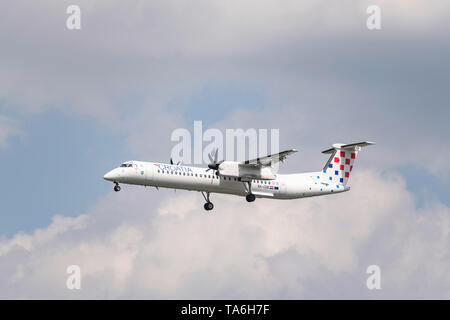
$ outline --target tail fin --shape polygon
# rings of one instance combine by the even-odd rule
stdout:
[[[362,147],[375,144],[372,142],[359,142],[361,143],[343,144],[333,144],[333,147],[322,152],[322,153],[331,155],[324,168],[322,172],[324,179],[331,183],[341,184],[345,187],[347,183],[353,168],[354,162],[356,158],[358,153]]]

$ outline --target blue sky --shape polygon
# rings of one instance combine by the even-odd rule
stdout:
[[[20,126],[24,136],[11,138],[8,142],[9,146],[1,150],[2,162],[8,169],[4,171],[3,178],[4,183],[0,187],[1,192],[4,196],[2,222],[0,231],[2,235],[10,236],[19,231],[30,232],[35,229],[44,227],[50,223],[52,216],[62,213],[71,216],[78,215],[82,213],[102,195],[109,191],[110,186],[105,183],[102,178],[105,172],[127,158],[124,139],[108,130],[102,130],[95,121],[86,117],[65,115],[58,111],[48,111],[41,114],[23,119]]]

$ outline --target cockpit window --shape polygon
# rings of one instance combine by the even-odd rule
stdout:
[[[123,163],[125,164],[121,164],[120,167],[132,167],[132,164],[131,164]]]

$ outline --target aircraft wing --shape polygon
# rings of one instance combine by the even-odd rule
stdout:
[[[298,151],[294,149],[289,149],[291,150],[286,150],[278,153],[269,155],[267,156],[254,159],[245,161],[240,163],[241,166],[257,166],[261,167],[266,166],[271,166],[271,165],[280,161],[283,162],[286,158],[289,155],[298,152]]]

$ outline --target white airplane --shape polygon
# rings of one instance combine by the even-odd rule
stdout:
[[[298,151],[293,149],[251,160],[242,162],[228,161],[217,161],[218,150],[209,155],[210,163],[207,168],[191,167],[172,163],[168,164],[151,162],[131,161],[126,162],[104,175],[104,179],[115,183],[114,191],[121,191],[119,183],[147,186],[200,191],[205,199],[204,209],[208,211],[213,209],[214,205],[210,200],[210,193],[216,193],[231,194],[246,197],[247,202],[253,202],[257,198],[284,199],[293,199],[338,193],[350,190],[347,184],[356,156],[362,147],[375,144],[371,142],[362,142],[349,144],[333,144],[332,148],[323,151],[324,154],[331,154],[322,171],[290,174],[275,174],[272,165],[279,161],[283,162],[287,156]]]

